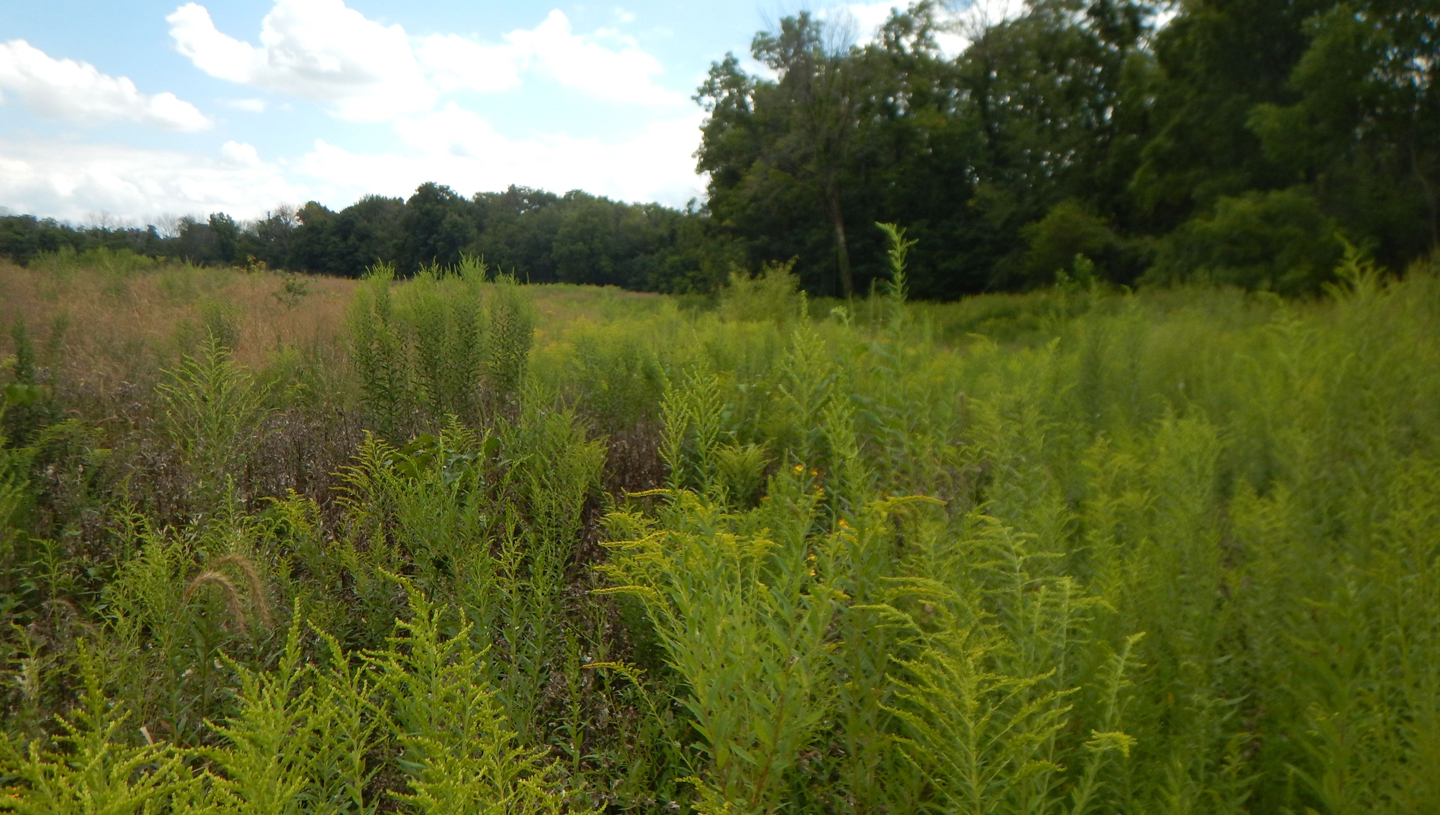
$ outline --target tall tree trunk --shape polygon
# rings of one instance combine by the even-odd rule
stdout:
[[[833,224],[837,266],[844,298],[849,301],[853,296],[853,280],[839,192],[838,182],[832,181],[826,185],[826,210]]]

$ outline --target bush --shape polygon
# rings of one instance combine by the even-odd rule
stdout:
[[[731,269],[728,286],[720,294],[720,313],[726,321],[771,321],[782,325],[798,313],[799,277],[793,273],[794,259],[784,263],[773,262],[765,264],[760,275],[753,278],[738,268]]]
[[[1115,234],[1106,220],[1088,213],[1079,202],[1070,199],[1056,206],[1042,219],[1025,227],[1022,232],[1028,246],[1024,266],[1026,283],[1031,286],[1042,286],[1054,283],[1061,272],[1073,276],[1076,256],[1083,255],[1096,263],[1113,282],[1127,282],[1131,278],[1128,248],[1125,241]]]
[[[1147,282],[1171,283],[1189,281],[1237,286],[1249,290],[1268,290],[1291,296],[1314,293],[1333,278],[1333,270],[1343,251],[1336,223],[1322,212],[1317,201],[1304,190],[1294,188],[1219,199],[1212,214],[1190,221],[1161,242],[1156,265],[1146,276]]]

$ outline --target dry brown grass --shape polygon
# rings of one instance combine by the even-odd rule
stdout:
[[[121,277],[90,268],[58,272],[25,268],[0,260],[0,329],[7,329],[21,317],[38,347],[50,351],[43,363],[62,369],[71,381],[94,393],[107,393],[124,383],[147,383],[155,371],[172,363],[204,337],[207,324],[219,319],[233,328],[235,361],[258,371],[281,349],[294,346],[333,367],[346,365],[343,323],[358,281],[326,277],[303,278],[308,295],[286,298],[284,274],[194,267],[171,264]],[[604,288],[539,284],[530,288],[537,319],[537,345],[560,335],[566,326],[581,319],[603,322],[621,312],[634,315],[638,303],[661,309],[664,296]],[[8,329],[0,340],[0,349],[14,353]]]
[[[22,317],[47,366],[60,368],[74,381],[104,394],[123,384],[146,380],[161,366],[170,364],[204,337],[208,325],[222,324],[233,331],[235,359],[256,370],[264,366],[280,348],[297,347],[337,365],[344,365],[342,325],[356,281],[331,278],[306,279],[307,295],[284,302],[284,275],[171,265],[123,276],[83,268],[61,272],[35,270],[0,262],[0,327],[9,327]],[[13,354],[13,342],[7,332],[0,345]]]

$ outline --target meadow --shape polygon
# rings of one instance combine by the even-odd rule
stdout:
[[[735,278],[713,301],[566,285],[524,286],[471,260],[399,281],[383,266],[359,282],[136,260],[125,252],[0,267],[3,432],[0,465],[0,811],[23,813],[526,813],[530,812],[871,813],[1440,813],[1440,265],[1387,273],[1351,250],[1323,294],[1299,300],[1219,288],[1116,289],[1080,284],[938,304],[906,302],[904,240],[892,234],[889,282],[854,302],[807,300],[783,266]]]

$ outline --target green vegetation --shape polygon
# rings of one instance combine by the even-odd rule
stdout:
[[[1013,19],[987,18],[991,0],[917,0],[896,6],[878,31],[846,31],[843,19],[799,13],[754,36],[749,55],[764,69],[750,74],[733,54],[715,62],[694,98],[705,111],[696,168],[708,176],[706,196],[681,211],[653,204],[617,202],[576,190],[560,194],[520,187],[466,196],[439,183],[424,183],[407,199],[369,196],[337,212],[314,201],[243,224],[223,214],[181,220],[165,229],[77,229],[27,216],[0,217],[0,254],[20,263],[61,266],[101,250],[116,253],[93,264],[169,256],[207,265],[254,266],[354,277],[378,262],[391,265],[399,278],[478,257],[526,282],[612,285],[634,290],[714,296],[740,270],[786,263],[807,295],[848,299],[889,279],[881,221],[908,224],[918,241],[910,290],[915,299],[954,300],[978,292],[1029,291],[1088,276],[1116,285],[1212,282],[1291,295],[1320,295],[1347,241],[1398,270],[1440,247],[1440,0],[1027,0]],[[964,50],[948,54],[939,45],[959,40]]]
[[[664,297],[571,286],[523,286],[471,260],[397,282],[387,265],[355,284],[324,281],[286,301],[289,279],[267,271],[205,272],[187,266],[75,267],[65,274],[0,264],[0,319],[8,324],[0,422],[0,811],[43,813],[868,812],[1063,813],[1410,813],[1440,811],[1440,377],[1440,268],[1418,265],[1398,280],[1348,246],[1322,298],[1294,302],[1233,289],[1109,290],[1078,263],[1060,288],[939,305],[906,303],[912,242],[887,225],[889,275],[870,298],[828,308],[799,292],[788,265],[734,280],[711,311]]]

